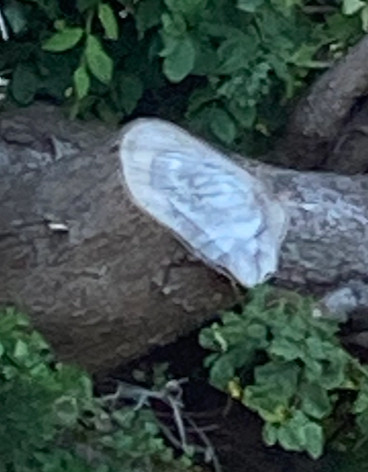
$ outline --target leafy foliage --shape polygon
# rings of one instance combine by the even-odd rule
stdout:
[[[283,297],[277,296],[268,288],[263,287],[252,291],[250,302],[243,307],[240,313],[225,312],[220,323],[215,323],[201,332],[200,343],[204,347],[215,352],[206,359],[206,364],[210,369],[210,380],[216,386],[227,391],[245,405],[258,413],[265,422],[263,433],[265,442],[269,445],[279,444],[288,450],[308,452],[315,459],[322,455],[325,443],[333,442],[340,449],[349,449],[358,442],[368,440],[368,370],[342,348],[336,336],[338,327],[335,321],[313,317],[315,303],[296,294],[288,294]]]
[[[100,0],[79,0],[75,2],[51,0],[4,0],[2,10],[10,32],[10,41],[1,45],[0,73],[11,76],[9,92],[20,105],[27,105],[38,95],[70,103],[71,115],[88,116],[93,113],[110,122],[118,122],[135,111],[144,92],[156,97],[157,112],[171,118],[172,106],[162,107],[171,91],[170,84],[191,84],[178,90],[183,94],[184,110],[180,109],[179,115],[189,121],[190,126],[228,145],[244,149],[254,144],[254,138],[261,142],[280,130],[288,104],[315,76],[316,72],[327,67],[367,30],[368,8],[364,0],[330,0],[311,5],[308,0]]]
[[[129,406],[110,411],[106,400],[93,397],[91,380],[86,373],[76,368],[55,362],[47,344],[37,332],[31,329],[27,318],[11,309],[4,309],[0,314],[0,472],[60,472],[66,470],[76,472],[112,472],[117,470],[132,471],[159,471],[186,470],[191,464],[189,457],[175,458],[173,452],[164,442],[154,415],[150,409],[144,408],[137,410]]]

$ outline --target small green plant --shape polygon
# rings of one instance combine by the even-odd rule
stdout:
[[[192,467],[191,458],[187,455],[177,456],[166,444],[161,434],[159,425],[153,412],[147,407],[136,408],[130,407],[110,408],[110,399],[93,397],[92,384],[88,375],[79,369],[56,362],[43,338],[31,328],[28,319],[12,309],[3,309],[0,315],[0,472],[60,472],[64,471],[81,472],[114,472],[121,469],[125,472],[146,471],[182,471]]]
[[[213,384],[241,401],[244,405],[257,412],[265,422],[263,430],[264,441],[269,445],[279,444],[287,450],[306,451],[315,459],[322,455],[325,444],[333,444],[340,450],[348,450],[368,440],[368,369],[343,349],[336,335],[338,328],[337,322],[312,316],[317,305],[311,300],[295,294],[280,295],[267,287],[260,287],[251,292],[249,301],[239,313],[233,311],[224,313],[221,320],[200,333],[200,343],[204,347],[215,352],[206,359],[206,364],[210,369],[210,379]]]

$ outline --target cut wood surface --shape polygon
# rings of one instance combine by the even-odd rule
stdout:
[[[234,292],[227,278],[218,274],[188,252],[171,232],[135,206],[122,184],[119,157],[120,131],[112,131],[100,123],[70,122],[58,108],[38,104],[27,109],[3,112],[0,121],[0,303],[15,304],[31,315],[35,324],[53,344],[61,358],[77,362],[95,372],[141,355],[154,346],[169,342],[197,327],[217,311],[229,305],[234,298]],[[318,295],[351,279],[368,280],[368,179],[363,176],[343,176],[330,173],[300,172],[268,166],[239,156],[233,156],[234,161],[263,182],[272,197],[281,201],[289,216],[288,232],[282,245],[279,266],[274,281],[283,286],[305,289]]]

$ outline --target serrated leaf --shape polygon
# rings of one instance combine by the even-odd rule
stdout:
[[[195,49],[191,39],[188,35],[179,39],[173,38],[169,44],[167,44],[161,55],[165,57],[163,67],[164,74],[170,81],[176,83],[181,81],[190,74],[194,66],[195,60]]]
[[[93,75],[104,84],[108,84],[111,80],[113,71],[113,62],[112,60],[103,49],[100,40],[96,37],[90,34],[87,38],[86,48],[85,53],[88,66]]]
[[[51,52],[62,52],[71,49],[76,46],[81,39],[84,32],[82,28],[76,27],[69,27],[55,33],[43,43],[42,48],[43,50]]]
[[[87,95],[90,88],[90,78],[87,70],[85,66],[84,65],[80,65],[75,71],[73,75],[74,85],[76,93],[78,99],[82,99]]]
[[[107,38],[113,40],[118,40],[118,24],[113,10],[109,4],[105,3],[100,3],[98,7],[98,16],[101,23],[104,29]]]
[[[236,128],[235,124],[233,120],[225,110],[218,108],[214,108],[212,114],[210,124],[210,128],[217,138],[218,138],[223,142],[227,144],[232,144],[236,136]]]
[[[30,65],[22,63],[19,63],[14,70],[10,87],[12,95],[17,102],[22,105],[26,105],[30,104],[33,100],[35,96],[37,89],[37,83],[38,79]]]
[[[343,0],[343,13],[347,15],[353,15],[367,5],[366,4],[366,3],[360,0]]]

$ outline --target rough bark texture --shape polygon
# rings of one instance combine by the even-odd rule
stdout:
[[[283,164],[303,169],[327,168],[336,171],[350,173],[368,171],[368,158],[362,143],[363,138],[365,147],[368,142],[366,138],[367,116],[366,103],[362,104],[358,101],[368,93],[368,38],[366,35],[355,47],[318,79],[297,106],[291,117],[286,140],[281,143],[280,160]],[[353,140],[359,141],[356,146],[352,145]]]
[[[35,323],[53,344],[62,358],[78,362],[95,372],[146,352],[152,346],[168,342],[198,326],[218,309],[228,305],[234,296],[229,282],[192,258],[173,236],[137,209],[130,201],[121,184],[117,148],[119,134],[99,124],[70,122],[62,117],[59,109],[38,105],[23,111],[3,113],[0,124],[0,303],[15,303],[31,314]],[[367,279],[368,255],[368,181],[363,177],[348,177],[329,174],[305,173],[270,167],[234,156],[239,163],[267,183],[272,191],[284,200],[290,214],[290,228],[282,249],[281,265],[275,281],[282,285],[304,287],[318,293],[350,278]]]

